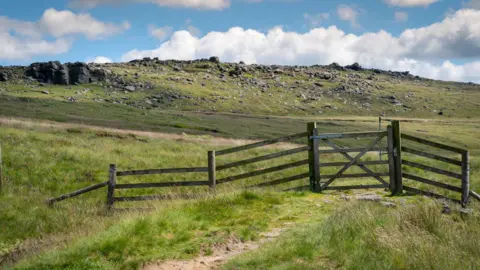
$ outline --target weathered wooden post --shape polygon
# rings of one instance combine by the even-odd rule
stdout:
[[[117,169],[115,164],[110,164],[109,171],[109,177],[107,195],[107,209],[109,210],[113,207],[114,201],[114,193],[116,182],[116,175]]]
[[[392,194],[397,195],[402,194],[403,192],[402,166],[401,151],[401,134],[400,121],[394,120],[392,121],[393,141],[393,151],[394,177],[394,190]]]
[[[211,191],[215,191],[216,187],[216,166],[215,151],[208,151],[208,168],[209,184]]]
[[[469,169],[470,171],[469,164],[469,153],[470,152],[466,151],[462,153],[462,181],[461,185],[462,193],[462,197],[461,199],[463,208],[464,207],[466,207],[468,203],[470,191],[469,190]]]
[[[388,154],[389,174],[390,181],[389,186],[389,188],[392,193],[392,195],[395,191],[395,176],[394,153],[394,136],[393,129],[391,125],[387,126],[387,134]]]
[[[382,130],[382,119],[380,115],[379,120],[379,127],[378,131],[381,132]],[[380,149],[379,154],[379,159],[381,162],[382,158],[382,152]]]
[[[307,132],[309,151],[308,153],[310,181],[311,190],[314,192],[321,192],[320,179],[319,150],[319,146],[318,139],[311,138],[318,135],[318,131],[316,127],[316,122],[311,122],[307,124]]]

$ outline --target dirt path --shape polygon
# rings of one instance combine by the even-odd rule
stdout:
[[[261,235],[261,240],[254,242],[242,242],[236,238],[230,239],[227,243],[214,247],[212,255],[198,257],[190,260],[173,260],[162,262],[146,264],[143,268],[145,270],[195,270],[218,269],[229,260],[238,255],[258,248],[263,244],[271,241],[278,237],[286,228],[281,229],[277,228]]]

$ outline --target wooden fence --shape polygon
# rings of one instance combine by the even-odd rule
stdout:
[[[455,153],[460,155],[461,159],[459,160],[435,154],[408,147],[401,147],[402,152],[409,153],[424,159],[429,159],[438,161],[460,167],[462,173],[457,173],[442,169],[437,168],[404,159],[401,160],[402,165],[419,169],[425,171],[449,177],[460,181],[460,186],[456,185],[452,185],[428,179],[412,174],[403,172],[401,177],[411,180],[419,182],[437,187],[455,192],[461,193],[461,198],[460,202],[464,205],[466,205],[468,201],[470,193],[469,188],[469,152],[463,149],[458,148],[439,143],[409,135],[402,133],[401,138],[406,140]],[[412,187],[404,185],[403,188],[404,190],[444,199],[455,200],[438,194],[422,190],[416,189]]]
[[[389,188],[394,195],[401,194],[404,190],[425,195],[452,200],[466,205],[470,196],[480,200],[480,196],[474,192],[469,190],[469,166],[468,151],[461,149],[401,133],[399,121],[392,121],[385,131],[362,132],[329,134],[320,134],[315,123],[309,123],[305,132],[217,151],[208,151],[207,155],[208,167],[154,169],[125,171],[118,171],[115,164],[110,164],[108,181],[98,184],[49,200],[50,205],[56,202],[107,186],[107,208],[112,208],[115,202],[138,201],[169,198],[165,195],[133,196],[128,197],[115,196],[116,190],[125,189],[183,187],[208,186],[212,192],[216,186],[244,179],[276,172],[292,168],[308,165],[308,172],[251,185],[248,187],[262,187],[273,186],[309,178],[311,184],[300,188],[310,187],[312,191],[360,189],[365,188]],[[304,137],[308,145],[300,146],[295,148],[223,164],[217,164],[219,157],[284,142],[289,142]],[[121,177],[160,174],[177,174],[179,173],[206,173],[205,180],[195,181],[144,183],[117,183],[117,178]],[[305,159],[217,179],[217,172],[239,167],[263,161],[272,160],[304,152],[308,154]],[[460,174],[410,161],[402,158],[402,152],[416,155],[420,157],[448,163],[461,167],[462,173]],[[414,167],[421,170],[455,178],[461,181],[460,187],[431,180],[408,173],[402,169],[406,166]],[[461,200],[457,200],[427,191],[403,185],[404,178],[452,191],[461,193]],[[408,147],[402,147],[402,139],[454,152],[461,155],[461,160],[430,153]],[[339,186],[330,186],[335,180],[342,178],[363,178],[368,177],[378,180],[379,184]],[[358,139],[361,138],[373,138],[367,146],[343,148],[334,143],[332,139]],[[389,157],[385,160],[361,161],[360,159],[369,152],[385,152]],[[321,154],[340,154],[348,160],[344,162],[322,162]],[[322,174],[320,169],[328,167],[342,167],[334,174]],[[385,172],[375,172],[367,167],[371,165],[385,165]],[[365,173],[344,174],[347,170],[355,165]],[[378,145],[386,136],[387,140],[386,145]],[[180,197],[188,198],[192,196],[183,193]],[[320,142],[324,143],[328,148],[320,148]],[[356,156],[349,155],[358,152]]]

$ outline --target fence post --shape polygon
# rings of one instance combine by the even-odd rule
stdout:
[[[392,121],[393,135],[393,148],[394,180],[394,191],[391,193],[394,195],[398,195],[403,193],[403,185],[402,172],[401,149],[401,134],[400,121],[395,120]]]
[[[311,122],[307,124],[307,131],[309,151],[308,159],[309,161],[309,173],[311,190],[314,192],[321,192],[320,179],[319,154],[318,151],[319,146],[318,139],[311,139],[312,136],[318,135],[318,131],[316,127],[316,122]]]
[[[212,191],[215,191],[216,187],[216,166],[215,151],[208,151],[208,171],[209,181],[209,185]]]
[[[392,193],[396,192],[395,191],[395,176],[394,153],[394,140],[393,129],[391,125],[387,125],[387,136],[388,152],[387,152],[389,168],[389,173],[390,183],[389,188]]]
[[[469,192],[470,194],[469,187],[469,153],[470,152],[466,151],[462,154],[462,182],[461,186],[462,192],[462,206],[465,207],[467,206],[469,198]]]
[[[378,131],[381,132],[382,130],[382,119],[380,115],[379,120],[379,127]],[[380,149],[379,154],[379,160],[382,161],[382,152]]]
[[[116,173],[117,169],[115,164],[110,164],[109,171],[109,177],[107,195],[107,209],[109,210],[113,207],[114,201],[114,193],[116,182]]]

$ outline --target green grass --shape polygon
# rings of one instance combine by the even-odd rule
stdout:
[[[314,222],[291,230],[280,239],[257,250],[240,256],[225,265],[223,269],[386,269],[480,269],[480,232],[478,211],[475,215],[464,216],[456,212],[451,215],[441,214],[441,205],[429,200],[420,200],[414,204],[408,203],[395,208],[388,208],[375,203],[349,203],[336,210],[322,221]]]
[[[279,226],[288,221],[294,221],[307,218],[305,209],[309,206],[308,197],[300,195],[273,193],[261,193],[243,192],[237,195],[220,196],[214,199],[210,199],[170,206],[144,215],[139,214],[132,218],[127,218],[103,231],[87,238],[82,239],[66,246],[20,263],[14,269],[136,269],[144,263],[157,260],[176,259],[188,259],[204,253],[208,254],[214,246],[224,243],[232,238],[244,241],[256,240],[261,232],[268,230],[272,226]],[[325,213],[329,211],[329,207],[321,207]]]

